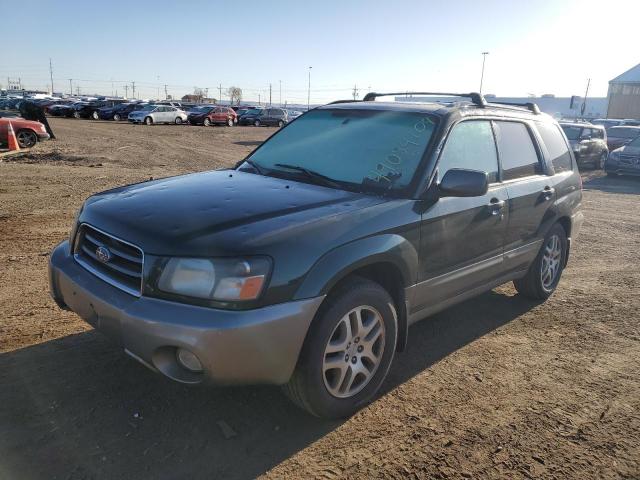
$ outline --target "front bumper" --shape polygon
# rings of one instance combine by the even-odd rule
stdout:
[[[50,137],[49,133],[43,132],[45,133],[39,132],[37,132],[38,139],[41,141],[50,139]]]
[[[144,119],[144,117],[128,117],[128,121],[132,123],[143,123]]]
[[[134,297],[99,279],[80,266],[71,255],[68,242],[64,241],[52,251],[49,266],[50,293],[59,306],[74,311],[88,323],[114,340],[130,355],[152,369],[182,383],[249,384],[285,384],[292,374],[309,326],[324,297],[318,297],[274,305],[252,310],[238,311],[215,309],[178,303],[147,297]],[[176,360],[175,348],[185,348],[196,354],[203,366],[203,373],[194,373],[181,367]]]

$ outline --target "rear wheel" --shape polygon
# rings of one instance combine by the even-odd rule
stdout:
[[[92,119],[95,120],[99,120],[99,112],[97,111],[93,111],[91,115]]]
[[[278,127],[282,128],[284,126],[284,122],[283,120],[279,120],[278,123]]]
[[[517,291],[527,297],[538,300],[546,300],[555,290],[560,280],[563,269],[566,262],[567,246],[567,236],[565,230],[561,225],[556,223],[550,230],[545,237],[543,244],[537,256],[524,277],[514,281],[514,285]]]
[[[21,130],[16,133],[16,138],[21,149],[22,148],[30,148],[34,146],[37,142],[37,136],[34,131],[28,130]]]
[[[80,113],[78,111],[74,111],[73,113],[73,117],[77,119],[80,119],[81,117]]]
[[[113,115],[113,120],[115,121],[119,121],[121,120],[121,116],[117,113]]]
[[[387,291],[378,284],[366,279],[355,277],[327,297],[310,328],[293,375],[284,390],[292,401],[315,416],[331,418],[342,418],[351,415],[372,400],[386,376],[394,356],[397,337],[397,320],[393,301]]]
[[[176,117],[174,123],[177,125],[181,125],[183,122],[182,118],[180,117]]]
[[[226,124],[230,127],[234,126],[234,122],[233,118],[228,118]]]
[[[153,121],[151,117],[146,117],[144,121],[145,124],[149,126],[153,124]]]
[[[260,120],[255,120],[254,122],[254,126],[257,127],[259,127],[261,124]]]
[[[209,127],[211,124],[211,122],[209,118],[205,118],[203,122],[203,124],[205,127]]]

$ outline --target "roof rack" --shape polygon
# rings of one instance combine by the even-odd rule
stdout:
[[[492,106],[493,105],[503,105],[510,106],[523,107],[527,109],[536,115],[541,114],[541,112],[537,104],[535,103],[529,102],[523,103],[503,102],[490,102]]]
[[[466,97],[471,99],[472,103],[481,107],[486,107],[487,103],[482,94],[476,92],[466,93],[453,93],[431,92],[409,92],[387,93],[382,93],[370,92],[365,95],[362,101],[374,101],[377,97],[386,96],[397,96],[418,95],[422,95],[450,97]]]

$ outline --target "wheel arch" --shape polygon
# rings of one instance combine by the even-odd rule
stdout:
[[[414,246],[405,238],[396,234],[386,234],[362,239],[337,248],[322,256],[311,269],[296,292],[295,299],[307,298],[326,294],[325,303],[331,292],[339,288],[343,283],[357,277],[366,278],[379,284],[388,292],[394,301],[398,323],[398,341],[397,350],[402,351],[406,345],[408,325],[407,316],[409,298],[406,294],[406,288],[414,284],[417,273],[418,254]]]

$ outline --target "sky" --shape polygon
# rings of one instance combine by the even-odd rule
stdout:
[[[0,0],[0,11],[29,12],[23,17],[1,22],[5,46],[0,49],[0,86],[6,87],[7,77],[20,78],[24,88],[49,89],[49,58],[53,66],[54,90],[69,93],[69,78],[74,92],[124,95],[124,87],[134,81],[139,98],[164,97],[164,87],[175,98],[194,91],[194,87],[209,88],[209,95],[218,98],[221,84],[224,100],[228,86],[241,87],[246,101],[268,100],[271,83],[273,103],[307,103],[308,76],[311,71],[311,104],[352,97],[356,85],[359,99],[368,91],[475,91],[479,89],[483,52],[487,51],[483,92],[506,96],[553,94],[557,96],[584,95],[587,79],[591,78],[590,96],[606,96],[609,80],[640,63],[638,43],[640,0],[403,0],[241,1],[90,1]]]

